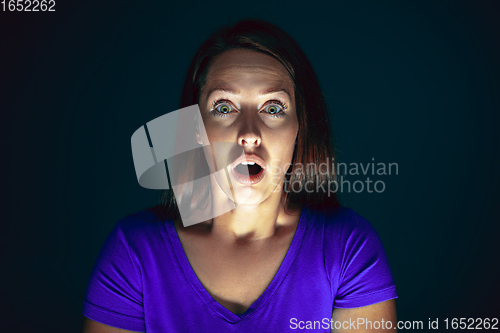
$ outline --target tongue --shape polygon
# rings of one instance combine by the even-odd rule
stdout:
[[[260,172],[262,168],[257,164],[251,165],[245,165],[239,164],[235,169],[238,173],[243,174],[255,175],[256,175]]]

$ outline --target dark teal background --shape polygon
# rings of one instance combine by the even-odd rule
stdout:
[[[140,188],[136,178],[130,146],[130,135],[143,124],[178,107],[181,88],[191,56],[213,27],[248,17],[262,18],[281,27],[299,42],[317,72],[329,105],[341,161],[359,163],[378,162],[399,164],[399,174],[379,178],[387,184],[384,193],[343,194],[343,201],[374,224],[385,246],[399,293],[397,304],[399,320],[420,320],[453,318],[500,317],[499,225],[500,83],[500,6],[498,1],[351,1],[323,3],[274,1],[190,3],[186,2],[96,1],[56,1],[56,13],[0,12],[0,142],[1,148],[0,329],[5,332],[78,332],[81,321],[81,308],[92,267],[105,237],[119,218],[153,205],[159,192]]]

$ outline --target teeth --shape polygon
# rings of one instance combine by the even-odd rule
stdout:
[[[247,161],[240,163],[243,165],[255,165],[255,162],[245,162]]]

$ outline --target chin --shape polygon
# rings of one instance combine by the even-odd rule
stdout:
[[[258,189],[252,186],[240,186],[236,185],[233,189],[233,191],[237,205],[245,205],[254,206],[259,204],[265,200],[264,193],[261,189]]]

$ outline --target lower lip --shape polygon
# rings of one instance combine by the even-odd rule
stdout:
[[[265,170],[263,167],[261,170],[258,174],[254,175],[243,175],[239,173],[233,168],[231,172],[235,180],[239,183],[245,185],[254,185],[260,182],[263,178],[265,174]]]

